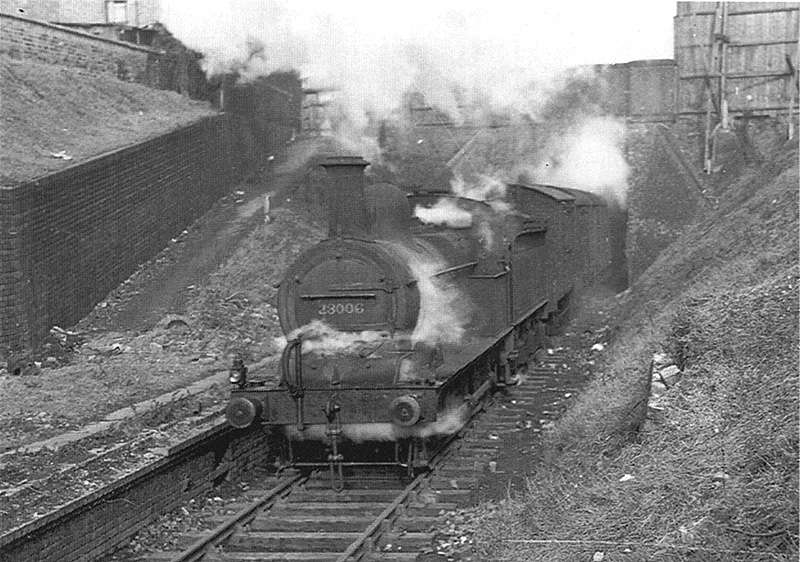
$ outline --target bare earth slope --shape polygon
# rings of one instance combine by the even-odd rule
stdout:
[[[44,175],[98,155],[169,131],[218,112],[207,103],[190,100],[174,92],[158,90],[108,77],[85,74],[75,69],[46,64],[27,59],[19,60],[2,55],[0,59],[0,185],[9,186]]]

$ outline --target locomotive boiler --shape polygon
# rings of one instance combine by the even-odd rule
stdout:
[[[504,200],[481,202],[435,191],[407,194],[392,184],[364,185],[367,162],[359,157],[333,157],[323,164],[330,178],[328,238],[301,255],[287,270],[278,292],[279,319],[287,341],[280,360],[280,383],[272,386],[250,375],[242,363],[232,370],[232,393],[226,414],[231,426],[242,428],[257,424],[274,430],[286,442],[291,465],[326,465],[341,475],[342,466],[385,462],[410,468],[424,466],[441,436],[455,432],[482,394],[512,381],[514,375],[544,343],[546,321],[561,309],[573,290],[599,276],[608,265],[607,208],[598,197],[579,191],[543,186],[508,184]],[[363,457],[356,443],[391,443],[391,458]],[[304,456],[299,453],[298,443],[319,445],[319,452]]]

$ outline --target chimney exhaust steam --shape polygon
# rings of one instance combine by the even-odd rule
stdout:
[[[368,238],[368,231],[364,184],[364,170],[370,163],[358,156],[338,156],[328,158],[321,164],[329,175],[331,188],[328,193],[329,221],[328,237]]]

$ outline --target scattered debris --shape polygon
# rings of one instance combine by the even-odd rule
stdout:
[[[665,409],[652,402],[648,404],[647,421],[652,422],[653,424],[662,425],[665,421]]]
[[[723,471],[717,471],[712,477],[712,481],[719,483],[723,483],[730,479],[729,475]]]
[[[31,355],[25,351],[12,353],[10,354],[7,361],[7,370],[10,375],[15,376],[35,376],[41,374],[41,364],[32,360]]]
[[[66,330],[58,326],[54,326],[49,330],[49,334],[57,341],[60,346],[66,350],[71,350],[81,343],[81,334],[77,332]]]
[[[654,367],[662,367],[670,364],[670,360],[666,354],[662,352],[658,352],[653,354],[653,363]]]
[[[658,396],[664,394],[667,390],[667,386],[663,382],[657,381],[653,381],[651,385],[651,395]]]
[[[682,376],[682,371],[675,365],[672,365],[660,370],[658,374],[659,374],[661,380],[667,388],[670,388],[676,384],[681,380]]]

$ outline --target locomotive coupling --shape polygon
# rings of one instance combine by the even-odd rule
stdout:
[[[233,397],[228,404],[226,408],[226,417],[230,425],[236,428],[245,428],[251,425],[254,421],[260,417],[263,411],[263,404],[261,400],[242,397]]]

